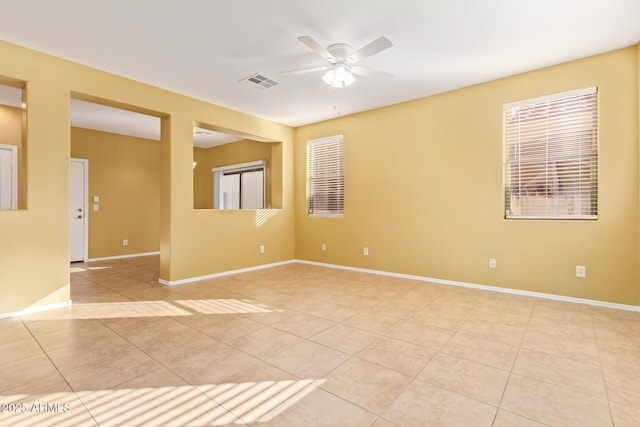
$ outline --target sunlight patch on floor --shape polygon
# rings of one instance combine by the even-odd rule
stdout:
[[[327,380],[319,379],[314,380],[308,379],[295,381],[291,380],[252,382],[234,384],[226,389],[216,386],[211,389],[200,387],[207,395],[212,397],[247,423],[264,422],[270,421],[310,393],[324,383]]]
[[[253,313],[267,313],[276,311],[280,311],[271,308],[264,304],[259,304],[253,303],[248,300],[230,299],[205,299],[203,300],[176,300],[175,303],[180,304],[200,313],[205,314],[230,314]]]
[[[264,313],[282,312],[282,310],[269,307],[267,304],[254,303],[246,299],[205,299],[201,300],[149,301],[136,301],[93,303],[74,303],[72,308],[68,308],[36,313],[23,316],[27,320],[83,319],[102,319],[158,317],[191,316],[199,314],[211,315],[224,314]]]
[[[18,394],[14,395],[0,395],[3,404],[15,410],[0,413],[0,427],[32,427],[36,425],[93,425],[92,417],[102,426],[179,425],[201,426],[210,425],[217,426],[270,421],[302,399],[326,381],[321,379],[293,380],[229,383],[214,385],[152,387],[58,393],[35,395]]]
[[[192,313],[165,301],[133,301],[129,302],[90,303],[80,303],[74,304],[74,308],[77,308],[89,318],[101,319],[112,318],[152,317],[173,316],[190,316]]]
[[[82,268],[83,267],[75,266],[71,265],[70,269],[70,273],[78,273],[88,271],[92,271],[110,269],[113,267],[107,266],[98,266]]]

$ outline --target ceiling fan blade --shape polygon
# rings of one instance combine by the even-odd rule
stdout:
[[[375,70],[355,65],[349,67],[351,72],[357,75],[366,77],[383,78],[394,78],[393,74],[385,72]]]
[[[282,76],[291,76],[308,73],[320,71],[327,70],[331,68],[331,66],[324,66],[320,67],[317,67],[301,69],[292,70],[280,72],[281,77]]]
[[[382,36],[357,51],[352,53],[349,57],[354,63],[380,52],[393,46],[393,45],[386,37]]]
[[[311,50],[319,55],[326,60],[331,60],[333,57],[326,49],[317,43],[314,39],[309,36],[301,36],[297,38],[297,39]]]

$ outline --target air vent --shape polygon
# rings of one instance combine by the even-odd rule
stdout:
[[[261,74],[257,73],[238,81],[241,83],[243,83],[259,89],[267,89],[279,84],[279,83]]]

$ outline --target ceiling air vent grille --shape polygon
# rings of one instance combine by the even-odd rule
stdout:
[[[257,73],[238,81],[241,83],[243,83],[259,89],[267,89],[279,84],[279,82],[273,80],[261,74]]]

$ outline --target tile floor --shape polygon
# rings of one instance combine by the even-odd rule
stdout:
[[[71,265],[73,307],[0,321],[0,426],[200,426],[204,425],[343,426],[636,426],[640,417],[640,313],[433,284],[300,264],[289,265],[168,288],[158,284],[158,256]]]

